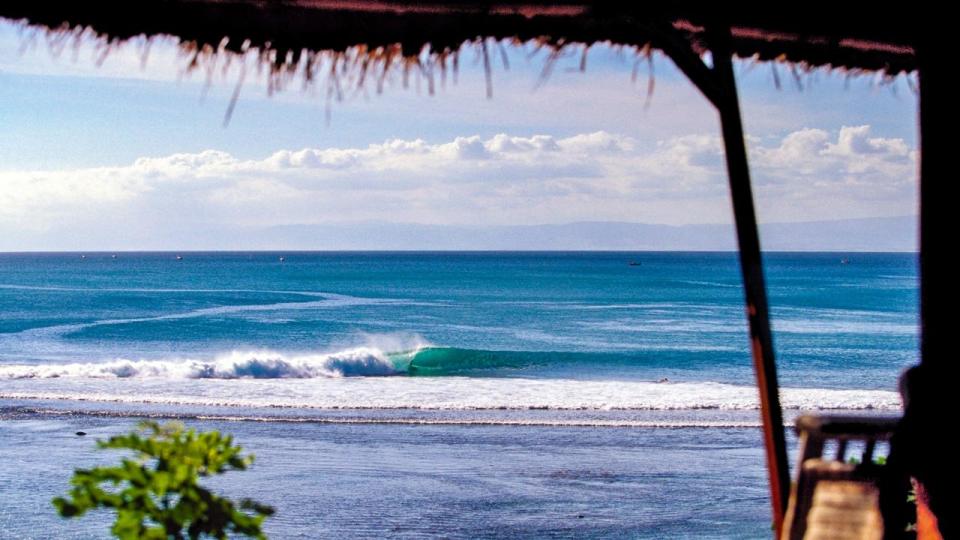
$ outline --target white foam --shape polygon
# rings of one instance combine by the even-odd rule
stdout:
[[[400,371],[381,349],[374,347],[358,347],[331,353],[321,354],[287,355],[271,351],[236,351],[219,356],[212,360],[136,360],[120,359],[106,362],[88,363],[17,365],[0,365],[0,379],[104,378],[117,379],[151,378],[164,379],[235,379],[242,378],[267,379],[394,375]]]
[[[75,400],[105,402],[238,407],[336,409],[498,410],[736,410],[754,410],[758,409],[757,390],[752,386],[707,382],[661,383],[641,381],[447,377],[429,378],[405,377],[314,378],[310,379],[181,379],[177,381],[147,378],[119,380],[115,377],[100,379],[7,379],[0,391],[0,398]],[[896,410],[901,406],[898,394],[889,391],[812,388],[782,388],[780,397],[786,410]]]

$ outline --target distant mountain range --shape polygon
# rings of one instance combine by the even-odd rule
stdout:
[[[501,226],[457,226],[366,222],[368,223],[276,226],[247,232],[220,249],[394,250],[689,250],[727,251],[737,249],[733,225],[688,225],[678,226],[622,222],[581,222],[547,225]],[[918,243],[916,235],[916,216],[873,218],[793,223],[774,223],[761,225],[761,243],[766,251],[916,251]]]
[[[623,222],[578,222],[562,224],[502,226],[462,226],[375,222],[291,225],[241,228],[173,222],[162,227],[120,228],[90,231],[82,227],[64,227],[40,232],[20,231],[16,236],[0,237],[0,251],[87,251],[268,250],[513,250],[708,251],[732,251],[737,249],[733,224],[684,225],[680,226]],[[773,223],[760,226],[762,248],[772,251],[865,251],[912,252],[917,250],[917,217],[892,217],[792,223]]]

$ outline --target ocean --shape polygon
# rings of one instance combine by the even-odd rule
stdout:
[[[129,430],[143,417],[180,418],[192,427],[227,431],[258,458],[252,470],[214,479],[215,486],[277,506],[265,529],[274,538],[358,537],[541,538],[768,537],[770,514],[738,263],[735,253],[577,252],[237,252],[131,253],[0,253],[0,530],[4,538],[85,538],[106,536],[107,514],[66,521],[56,516],[48,500],[67,490],[71,468],[111,460],[109,452],[95,450],[93,439]],[[788,420],[803,411],[831,410],[863,414],[892,413],[900,408],[895,379],[917,356],[918,258],[913,254],[768,253],[765,260],[783,403]]]

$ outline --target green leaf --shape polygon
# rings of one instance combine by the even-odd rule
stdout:
[[[239,535],[265,539],[261,526],[264,520],[275,512],[272,507],[244,498],[237,504],[227,498],[216,495],[200,485],[200,478],[233,470],[243,470],[253,463],[253,455],[243,455],[241,446],[235,445],[231,436],[225,436],[216,431],[197,432],[178,423],[160,424],[145,420],[136,431],[96,442],[99,448],[127,450],[133,453],[132,458],[123,458],[119,466],[76,469],[71,480],[72,488],[66,497],[53,498],[52,502],[60,515],[67,518],[80,516],[88,510],[99,508],[113,509],[117,514],[110,532],[119,538],[141,539],[198,538],[205,535],[220,538]]]

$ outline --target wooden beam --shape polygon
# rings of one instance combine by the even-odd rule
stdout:
[[[744,287],[752,357],[759,393],[775,534],[779,538],[788,501],[790,482],[782,410],[779,397],[779,391],[756,214],[753,201],[746,147],[732,62],[732,39],[729,26],[707,27],[708,41],[713,58],[713,67],[708,67],[684,40],[672,39],[672,32],[651,30],[656,39],[656,43],[688,78],[718,110],[724,143],[729,182],[739,248],[739,254]]]
[[[782,529],[789,491],[789,471],[772,336],[760,244],[750,178],[747,153],[732,62],[732,44],[729,27],[707,28],[714,66],[712,72],[721,92],[718,105],[736,227],[749,326],[752,356],[759,393],[775,532],[778,538]]]
[[[951,159],[954,153],[952,138],[947,135],[952,128],[953,116],[946,113],[956,109],[953,93],[953,85],[947,74],[946,54],[929,45],[922,50],[919,73],[920,91],[919,107],[920,169],[920,280],[921,302],[921,363],[932,369],[944,368],[952,354],[951,342],[954,324],[950,315],[955,308],[953,301],[956,289],[955,267],[951,261],[952,247],[955,241],[951,232],[953,228],[955,199],[950,195],[952,184],[956,177]]]
[[[950,52],[944,40],[947,25],[942,21],[934,24],[943,32],[933,32],[919,39],[920,127],[920,284],[921,354],[920,365],[907,371],[901,381],[905,408],[904,416],[890,450],[890,457],[903,475],[912,477],[918,483],[919,503],[917,510],[917,531],[940,529],[939,533],[929,538],[960,538],[960,521],[956,512],[955,494],[960,478],[949,430],[943,426],[951,421],[945,415],[956,408],[951,333],[955,332],[951,315],[957,288],[952,270],[954,203],[950,188],[957,175],[951,162],[953,152],[950,132],[957,108],[952,89]]]
[[[672,27],[664,28],[651,25],[646,28],[653,39],[654,46],[659,47],[714,106],[719,109],[722,102],[722,91],[716,76],[708,66],[704,64],[699,54],[692,50],[689,40],[682,36]]]

